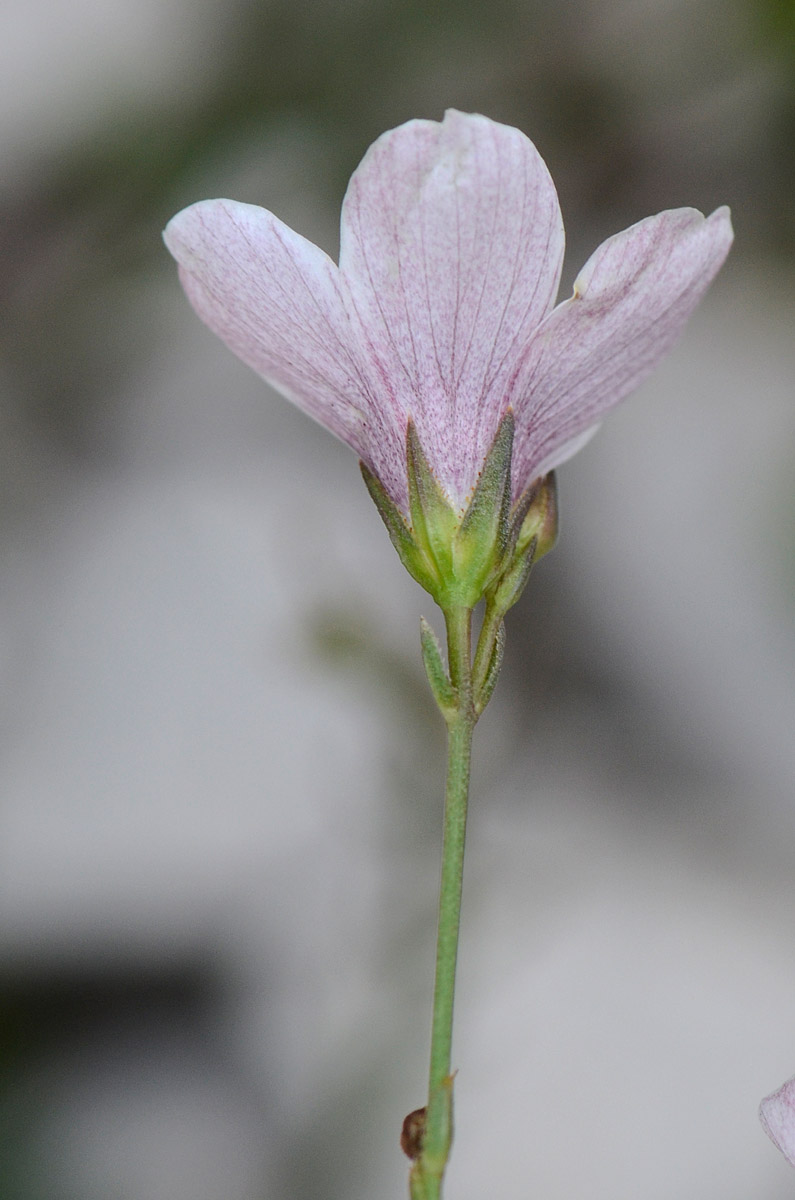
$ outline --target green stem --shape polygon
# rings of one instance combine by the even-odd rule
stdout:
[[[451,1053],[454,995],[458,942],[472,736],[477,717],[473,701],[471,655],[471,608],[453,608],[446,612],[450,678],[457,695],[456,709],[448,716],[448,756],[435,980],[431,1043],[428,1104],[422,1151],[412,1170],[412,1196],[428,1200],[438,1200],[452,1138],[452,1096]]]

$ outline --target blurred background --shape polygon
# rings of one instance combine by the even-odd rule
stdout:
[[[383,129],[454,106],[520,126],[539,145],[559,188],[569,244],[564,289],[602,238],[666,206],[733,207],[737,247],[677,350],[578,458],[559,471],[563,535],[510,617],[507,668],[477,736],[456,1039],[457,1143],[447,1185],[451,1200],[504,1196],[568,1200],[787,1200],[795,1177],[757,1125],[757,1101],[795,1071],[795,339],[795,8],[791,0],[129,0],[6,0],[2,7],[0,395],[0,1195],[3,1200],[382,1200],[405,1196],[407,1165],[396,1144],[403,1115],[424,1101],[445,739],[419,664],[418,617],[433,605],[401,569],[348,451],[273,394],[202,327],[183,298],[159,231],[179,207],[212,195],[260,203],[335,254],[340,201],[351,169]]]

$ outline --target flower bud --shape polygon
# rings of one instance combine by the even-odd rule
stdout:
[[[518,601],[528,580],[531,568],[537,560],[554,547],[557,538],[558,526],[557,493],[555,475],[551,472],[536,483],[517,503],[514,509],[508,543],[514,547],[506,559],[506,563],[489,592],[489,601],[495,610],[503,615]]]
[[[537,561],[552,549],[557,541],[558,531],[558,511],[556,477],[553,471],[535,482],[524,499],[519,501],[517,509],[524,512],[516,543],[515,553],[520,556],[526,551],[532,541],[536,538],[536,546],[532,560]]]

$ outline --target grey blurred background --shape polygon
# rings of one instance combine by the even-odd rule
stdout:
[[[400,568],[347,450],[271,393],[198,323],[182,296],[159,230],[178,208],[210,195],[261,203],[335,254],[339,205],[348,176],[374,136],[399,122],[457,106],[518,125],[536,141],[558,184],[569,240],[565,286],[602,238],[666,206],[733,207],[737,247],[676,352],[577,459],[561,469],[562,538],[510,618],[507,668],[477,738],[456,1038],[458,1138],[448,1184],[450,1200],[539,1197],[549,1200],[787,1200],[795,1178],[756,1124],[757,1100],[795,1071],[795,402],[795,207],[795,8],[790,0],[193,0],[5,0],[2,6],[0,423],[0,1198],[11,1200],[378,1200],[405,1196],[406,1164],[396,1143],[402,1117],[424,1099],[444,741],[419,665],[418,617],[433,606]]]

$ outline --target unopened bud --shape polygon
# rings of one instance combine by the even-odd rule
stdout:
[[[550,472],[535,483],[525,502],[527,506],[517,539],[515,553],[520,556],[526,551],[532,541],[537,540],[532,560],[537,561],[554,547],[558,534],[558,510],[556,478],[554,472]]]

